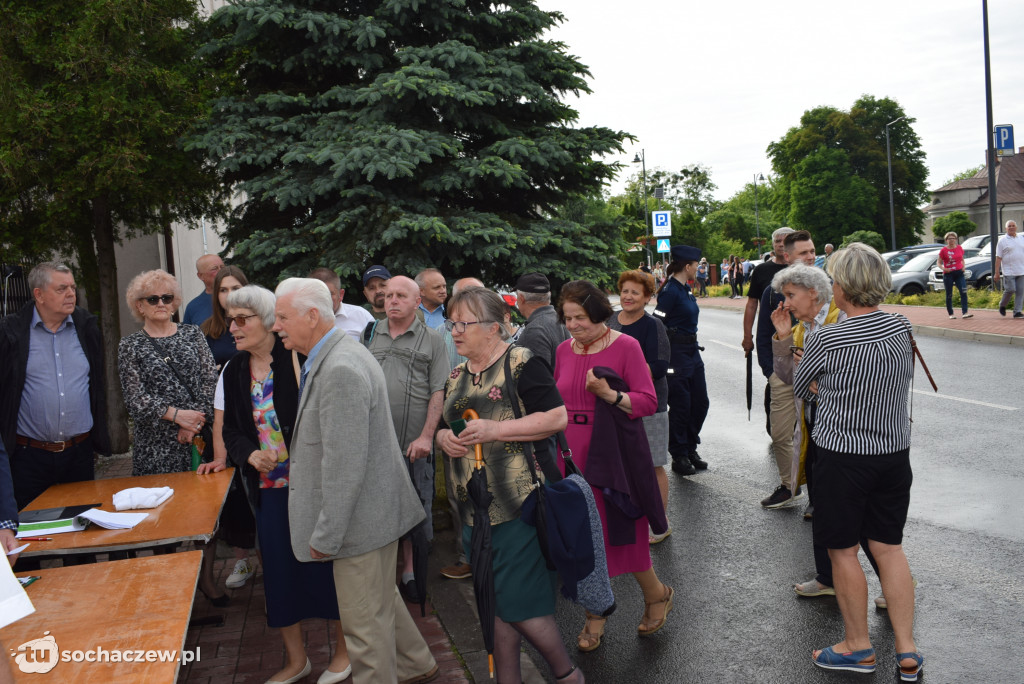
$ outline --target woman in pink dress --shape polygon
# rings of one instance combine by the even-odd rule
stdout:
[[[641,348],[635,339],[610,329],[606,324],[613,312],[605,294],[588,281],[572,281],[562,288],[557,310],[572,337],[557,348],[554,376],[569,415],[566,436],[577,464],[585,474],[594,420],[596,401],[603,401],[637,419],[656,413],[657,401],[652,379]],[[637,632],[642,636],[650,635],[662,628],[672,607],[673,590],[658,579],[651,562],[647,517],[642,515],[635,522],[634,543],[624,545],[609,544],[608,527],[605,523],[604,535],[609,575],[613,577],[632,572],[644,593],[645,611]],[[607,619],[588,613],[585,626],[577,638],[580,651],[592,651],[600,645]],[[611,368],[626,382],[631,391],[621,392],[611,389],[606,380],[595,376],[593,368],[599,366]],[[608,521],[603,493],[595,489],[594,495],[602,523]],[[564,464],[559,457],[559,466],[564,470]]]

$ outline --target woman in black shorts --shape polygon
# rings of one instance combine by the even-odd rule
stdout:
[[[902,316],[883,313],[878,307],[891,287],[891,272],[877,251],[858,242],[834,253],[828,263],[836,305],[849,316],[846,321],[822,328],[806,342],[805,352],[795,374],[794,393],[807,401],[816,393],[818,408],[812,435],[819,455],[815,463],[816,498],[814,540],[829,550],[837,599],[844,619],[845,637],[841,643],[812,653],[813,663],[826,669],[872,673],[877,665],[867,626],[867,582],[857,557],[860,537],[866,537],[877,563],[893,629],[899,670],[902,681],[917,681],[924,662],[913,639],[914,589],[902,542],[913,478],[909,459],[910,429],[907,401],[913,365],[909,323]]]

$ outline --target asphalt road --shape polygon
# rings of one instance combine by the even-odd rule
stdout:
[[[630,575],[613,579],[619,608],[609,621],[601,648],[575,657],[591,682],[787,682],[872,681],[863,675],[823,672],[811,663],[810,652],[842,639],[842,620],[834,598],[798,598],[791,586],[814,576],[810,523],[802,520],[802,507],[768,512],[757,503],[778,484],[761,401],[764,383],[755,362],[754,411],[747,421],[739,312],[704,309],[700,326],[711,404],[700,450],[711,469],[691,477],[670,476],[670,519],[675,533],[652,550],[656,572],[676,590],[674,611],[663,631],[642,640],[635,633],[643,611],[641,592]],[[1022,580],[1024,528],[1024,461],[1021,383],[1024,349],[935,338],[918,338],[918,344],[940,388],[936,396],[919,368],[913,396],[912,461],[915,479],[904,544],[918,586],[915,636],[926,661],[924,682],[1024,682],[1024,657],[1019,646],[1024,630],[1024,584]],[[885,611],[876,611],[870,603],[869,624],[879,663],[874,681],[897,680],[891,628]],[[575,637],[583,625],[582,609],[560,599],[557,616],[564,641],[575,651]],[[862,555],[872,599],[882,592]],[[460,651],[470,649],[466,639],[455,638]],[[538,674],[526,672],[523,679],[540,682]],[[552,681],[539,659],[544,680]]]

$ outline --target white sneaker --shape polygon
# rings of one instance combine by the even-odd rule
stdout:
[[[225,581],[225,586],[233,589],[242,587],[254,575],[255,569],[253,565],[246,559],[240,559],[235,564],[232,572]]]

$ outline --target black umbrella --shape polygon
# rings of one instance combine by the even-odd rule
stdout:
[[[752,394],[752,352],[747,350],[746,355],[746,400],[748,411],[748,422],[751,418]]]
[[[489,492],[481,445],[475,445],[475,468],[467,484],[468,495],[473,504],[473,527],[471,535],[471,556],[470,560],[473,570],[473,586],[485,647],[487,651],[490,677],[494,678],[494,662],[493,658],[494,644],[495,596],[492,556],[491,524],[489,514],[489,508],[494,496]],[[471,408],[463,412],[463,420],[479,419],[479,415]]]

